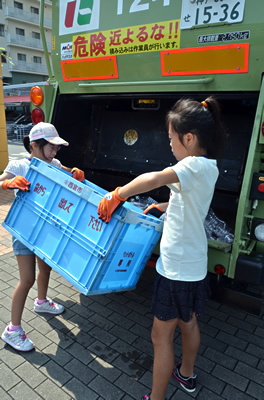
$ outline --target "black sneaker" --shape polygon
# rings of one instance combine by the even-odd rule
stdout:
[[[193,377],[183,378],[180,373],[180,369],[182,362],[179,362],[178,364],[174,366],[173,372],[172,374],[175,379],[179,381],[180,385],[187,391],[190,392],[194,392],[196,389],[196,377],[198,376],[194,375]]]

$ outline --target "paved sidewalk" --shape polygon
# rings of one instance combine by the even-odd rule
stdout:
[[[150,336],[152,317],[148,311],[155,271],[147,266],[139,282],[135,291],[93,296],[84,296],[53,270],[50,282],[49,296],[64,305],[67,310],[60,316],[38,315],[33,312],[33,301],[36,296],[36,285],[31,289],[23,315],[23,326],[36,348],[29,353],[18,353],[0,339],[0,399],[31,400],[72,400],[138,400],[151,389],[153,352]],[[263,313],[258,317],[209,300],[205,317],[200,320],[201,342],[195,370],[198,376],[197,391],[189,395],[171,378],[166,399],[184,400],[194,398],[200,400],[217,400],[221,399],[244,400],[264,400],[264,318]],[[10,234],[0,227],[0,330],[1,334],[10,319],[11,298],[18,279],[18,273],[16,261],[12,251]],[[0,195],[0,223],[4,219],[13,199],[11,191]],[[179,361],[181,354],[181,336],[178,330],[175,336],[175,358]]]

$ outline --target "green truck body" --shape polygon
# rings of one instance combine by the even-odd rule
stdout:
[[[47,85],[43,86],[44,100],[40,108],[44,111],[45,121],[53,123],[62,137],[70,142],[70,147],[61,150],[60,159],[68,165],[77,166],[85,171],[86,178],[109,191],[124,184],[143,172],[159,170],[175,163],[171,153],[164,122],[166,113],[182,95],[202,101],[209,95],[215,95],[220,102],[224,120],[228,133],[228,143],[224,156],[219,162],[220,173],[211,207],[219,219],[225,222],[234,234],[234,241],[228,243],[213,237],[208,239],[209,270],[226,289],[229,283],[234,291],[248,295],[245,285],[261,286],[264,282],[264,85],[263,79],[264,61],[263,43],[264,29],[264,2],[260,0],[252,2],[248,0],[109,0],[52,0],[52,45],[51,64],[46,51],[46,59],[50,75]],[[168,200],[168,188],[162,188],[149,194],[157,201]],[[44,27],[42,23],[44,14],[44,0],[41,0],[40,22],[44,48],[46,48]],[[263,299],[259,298],[252,307],[253,312],[259,307]],[[230,295],[225,292],[223,302]]]

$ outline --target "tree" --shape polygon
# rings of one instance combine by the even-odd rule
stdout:
[[[0,48],[0,57],[1,57],[3,56],[7,61],[8,62],[13,65],[14,65],[13,62],[12,62],[10,57],[5,54],[5,49],[1,47]],[[1,65],[2,67],[2,64]]]

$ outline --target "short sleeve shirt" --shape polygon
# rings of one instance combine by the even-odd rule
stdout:
[[[204,157],[186,157],[171,168],[175,171],[179,179],[179,183],[168,185],[171,190],[169,204],[166,213],[160,248],[160,256],[157,262],[157,271],[162,275],[172,280],[191,281],[198,281],[204,279],[207,273],[207,240],[204,228],[204,222],[210,206],[214,191],[215,184],[219,173],[215,160],[208,159]]]
[[[19,175],[25,177],[28,171],[30,163],[30,160],[26,158],[25,159],[19,160],[14,160],[10,161],[4,171],[12,174],[15,176]],[[61,162],[59,160],[55,159],[53,159],[51,163],[53,165],[59,168],[63,167],[62,166]],[[15,189],[15,195],[18,191],[18,189]]]

